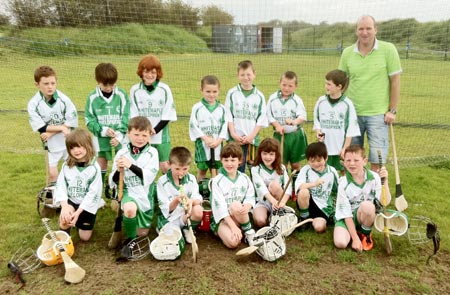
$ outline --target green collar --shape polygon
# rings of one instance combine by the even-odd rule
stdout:
[[[241,91],[243,93],[245,97],[247,97],[252,94],[256,93],[256,87],[255,85],[251,85],[254,87],[250,90],[244,90],[241,85],[242,84],[238,84],[238,86],[237,86],[240,92]]]
[[[327,94],[326,93],[326,97],[329,102],[333,104],[341,101],[345,99],[346,97],[343,93],[338,99],[334,99],[332,98]]]
[[[346,172],[346,178],[348,183],[352,183],[357,186],[362,188],[366,183],[368,181],[370,181],[374,179],[374,177],[371,171],[364,167],[365,175],[365,181],[361,184],[356,183],[353,178],[351,174],[347,171]]]
[[[155,80],[152,84],[147,86],[147,85],[144,84],[144,81],[141,81],[140,86],[141,89],[144,89],[150,92],[154,91],[158,85],[159,84],[159,80]]]
[[[210,112],[212,112],[216,109],[219,104],[218,101],[215,101],[214,105],[213,103],[212,105],[207,102],[205,98],[203,98],[202,97],[201,102]]]
[[[234,179],[230,178],[227,171],[222,167],[220,167],[218,172],[222,174],[226,177],[231,181],[234,183],[238,178],[240,171],[237,170],[236,177]]]
[[[282,96],[281,90],[278,90],[277,95],[278,98],[284,102],[294,97],[295,93],[294,92],[289,96],[288,96],[285,100]]]
[[[172,185],[178,189],[180,188],[180,186],[175,184],[171,169],[170,171],[169,169],[166,175],[169,181]],[[183,178],[179,180],[180,184],[180,185],[184,185],[188,183],[188,175],[186,174]]]

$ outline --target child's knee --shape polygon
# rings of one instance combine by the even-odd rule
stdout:
[[[276,181],[271,181],[268,186],[269,191],[275,198],[279,198],[283,190],[280,183]]]
[[[267,223],[267,218],[264,218],[260,216],[256,217],[254,217],[254,224],[256,228],[260,228],[266,226],[268,222]]]
[[[314,219],[312,224],[314,229],[317,233],[322,233],[326,231],[326,220],[323,218],[319,217]]]
[[[333,235],[333,239],[335,247],[339,249],[345,249],[348,245],[350,241],[350,235],[346,228],[340,227],[335,227]]]
[[[230,215],[234,216],[238,214],[239,214],[240,211],[242,207],[242,204],[240,202],[234,201],[236,202],[231,203],[229,208],[230,214]]]
[[[123,207],[123,213],[125,217],[129,218],[133,218],[136,216],[137,208],[136,204],[133,202],[127,202],[129,203],[125,203]]]
[[[202,206],[198,205],[197,205],[193,207],[191,217],[192,220],[198,221],[202,220],[203,214],[203,210]]]
[[[334,244],[336,248],[341,249],[345,249],[347,247],[348,243],[348,242],[345,241],[340,239],[335,238],[334,240]]]
[[[232,239],[224,239],[223,241],[224,245],[228,248],[233,249],[237,248],[240,244],[240,241]]]

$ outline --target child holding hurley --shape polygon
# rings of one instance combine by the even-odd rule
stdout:
[[[211,203],[213,215],[211,219],[211,229],[222,241],[227,248],[237,248],[241,242],[244,232],[247,243],[251,243],[255,234],[249,218],[249,213],[255,204],[255,193],[253,185],[249,177],[238,170],[239,165],[243,158],[243,154],[241,146],[235,142],[231,142],[224,146],[221,153],[221,161],[223,167],[219,169],[219,174],[211,180]]]

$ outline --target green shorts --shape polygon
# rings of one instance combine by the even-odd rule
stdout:
[[[283,152],[283,163],[296,163],[306,158],[305,152],[308,145],[306,134],[304,132],[303,128],[301,128],[295,132],[289,133],[284,134],[284,143]],[[281,142],[281,134],[274,132],[274,138]]]
[[[338,171],[344,171],[344,166],[342,164],[341,160],[340,155],[335,155],[331,156],[328,156],[327,164],[333,167]]]
[[[152,144],[151,146],[155,148],[158,152],[159,160],[159,162],[165,162],[169,160],[169,156],[171,148],[171,144],[169,141],[168,143],[156,144]]]
[[[357,211],[356,209],[353,213],[353,221],[355,225],[356,230],[360,232],[361,226],[359,223],[357,216]],[[342,227],[348,230],[347,225],[346,227],[345,219],[340,219],[342,220],[335,221],[335,227]]]
[[[137,223],[137,227],[140,228],[150,228],[152,224],[153,220],[155,204],[155,199],[156,185],[154,182],[151,186],[148,199],[149,199],[151,209],[147,210],[149,211],[144,211],[140,210],[138,205],[135,200],[126,193],[126,190],[124,190],[122,201],[123,204],[130,202],[134,202],[138,208],[137,212],[136,213]]]
[[[104,158],[109,161],[113,160],[112,155],[113,152],[112,149],[108,151],[99,151],[97,155],[98,158]],[[119,149],[120,151],[121,146],[122,145],[120,145],[115,148],[114,155]]]
[[[202,162],[197,162],[197,166],[198,170],[206,171],[211,168],[211,163],[209,161],[206,161]],[[215,169],[218,169],[222,167],[222,165],[221,161],[215,161]]]
[[[210,224],[210,228],[212,232],[216,235],[218,234],[218,230],[220,225],[220,221],[219,223],[216,223],[213,215],[211,215]]]

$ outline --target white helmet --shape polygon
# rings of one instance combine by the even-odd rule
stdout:
[[[264,260],[269,261],[274,261],[280,258],[286,254],[286,246],[284,238],[281,233],[278,227],[267,226],[258,230],[254,237],[253,241],[253,245],[260,245],[256,253],[261,256]]]
[[[407,216],[403,213],[399,211],[391,210],[386,210],[386,214],[381,213],[377,214],[375,218],[374,225],[377,231],[383,232],[384,228],[384,219],[386,219],[386,224],[389,231],[391,235],[402,236],[407,232],[408,228],[408,220]]]
[[[150,245],[150,250],[155,259],[160,260],[175,260],[179,258],[184,252],[185,246],[185,242],[183,236],[179,227],[168,222],[159,232],[159,236],[152,241]]]
[[[295,229],[296,228],[292,228],[297,224],[298,220],[294,209],[290,207],[286,206],[283,207],[277,210],[273,210],[272,213],[270,220],[270,226],[275,227],[275,226],[279,228],[282,233],[284,233],[285,236],[289,236]]]

